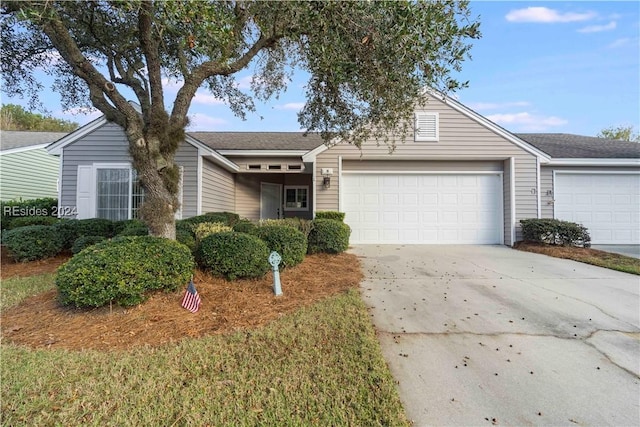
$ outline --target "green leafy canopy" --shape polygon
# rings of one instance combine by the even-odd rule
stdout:
[[[35,77],[34,69],[56,76],[55,89],[65,94],[63,101],[66,107],[94,105],[111,119],[125,125],[129,113],[119,92],[123,86],[134,92],[148,123],[152,122],[152,106],[161,101],[160,109],[165,109],[162,85],[167,77],[181,82],[182,86],[171,107],[171,124],[184,127],[189,106],[196,90],[202,86],[221,99],[240,117],[255,109],[254,99],[267,100],[281,92],[295,68],[305,70],[311,75],[306,90],[306,105],[299,114],[300,125],[312,132],[319,132],[326,138],[340,136],[355,142],[397,126],[400,121],[407,118],[426,86],[448,93],[465,84],[450,77],[469,55],[470,40],[480,37],[478,22],[471,20],[467,2],[438,1],[286,2],[146,1],[82,1],[2,2],[2,58],[3,90],[11,95],[30,96],[35,103],[42,87]],[[249,93],[239,90],[234,74],[250,66],[254,69],[253,81]]]

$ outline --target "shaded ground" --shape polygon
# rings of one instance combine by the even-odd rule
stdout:
[[[3,246],[0,251],[1,258],[0,271],[0,277],[3,279],[14,277],[23,277],[55,272],[57,268],[68,260],[71,256],[71,254],[64,254],[56,256],[56,257],[43,260],[30,262],[15,262],[10,259],[8,255],[8,251]]]
[[[634,274],[640,275],[640,259],[638,259],[615,253],[589,248],[547,245],[538,243],[526,242],[518,242],[514,247],[519,250],[543,254],[554,257],[568,259],[607,268]]]
[[[358,259],[352,254],[331,255],[320,254],[308,256],[301,265],[281,272],[283,296],[275,297],[272,290],[273,279],[270,273],[260,280],[243,280],[229,282],[198,271],[193,280],[202,299],[201,309],[193,314],[180,307],[184,289],[173,293],[157,293],[144,303],[134,308],[109,307],[89,310],[74,309],[61,306],[57,301],[57,291],[53,290],[32,297],[2,313],[1,320],[2,340],[38,348],[95,349],[127,349],[139,346],[157,346],[187,338],[224,333],[260,326],[287,313],[349,288],[358,286],[362,276]],[[54,270],[61,263],[58,258],[48,260],[15,267],[15,271],[36,271],[40,273]],[[15,266],[3,264],[3,274]]]

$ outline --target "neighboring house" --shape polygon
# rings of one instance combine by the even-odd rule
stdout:
[[[416,109],[414,132],[404,140],[398,136],[396,150],[390,155],[388,148],[373,141],[364,143],[361,150],[349,144],[337,142],[325,146],[317,135],[304,136],[300,133],[246,132],[191,132],[177,152],[176,161],[182,168],[181,210],[177,217],[187,217],[211,211],[233,211],[249,219],[292,217],[312,218],[317,210],[339,210],[346,213],[346,221],[352,228],[351,243],[391,243],[512,244],[520,238],[519,219],[543,217],[580,220],[593,230],[593,243],[640,243],[639,229],[640,147],[614,141],[598,140],[606,148],[598,152],[586,152],[587,137],[570,136],[578,141],[558,141],[562,137],[540,134],[514,135],[456,101],[433,93],[425,106]],[[118,126],[99,118],[49,146],[48,153],[61,156],[61,183],[59,199],[62,207],[77,207],[78,217],[129,218],[133,216],[141,195],[132,170],[124,131]],[[568,191],[574,199],[569,205],[579,210],[570,212],[565,208]],[[611,194],[607,213],[602,213],[603,197]],[[565,151],[553,151],[553,142],[568,146]],[[615,225],[604,230],[609,217]],[[579,182],[566,184],[565,177]]]
[[[63,132],[3,131],[0,134],[0,200],[5,201],[21,199],[25,200],[49,197],[54,198],[58,197],[59,159],[47,154],[46,146],[67,134]]]

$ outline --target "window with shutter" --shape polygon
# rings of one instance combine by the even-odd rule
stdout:
[[[432,112],[422,112],[416,113],[415,120],[415,141],[439,141],[439,118],[438,113]]]

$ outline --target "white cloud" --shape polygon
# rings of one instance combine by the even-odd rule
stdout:
[[[466,103],[465,105],[474,110],[478,111],[482,111],[493,110],[501,108],[520,107],[525,107],[530,105],[530,103],[526,101],[513,101],[515,102],[493,103],[486,102]]]
[[[528,8],[512,10],[505,17],[508,22],[525,22],[548,23],[562,23],[584,21],[592,19],[597,15],[593,12],[578,13],[568,12],[560,12],[554,9],[550,9],[545,7],[528,7]]]
[[[217,97],[212,94],[200,91],[197,91],[192,101],[192,102],[197,104],[212,105],[224,105],[225,103],[223,100]]]
[[[542,116],[536,115],[526,112],[521,112],[519,113],[493,114],[486,116],[488,119],[507,128],[512,131],[543,131],[553,127],[561,126],[568,123],[568,120],[553,116]]]
[[[616,21],[612,21],[608,24],[604,25],[597,25],[589,26],[582,28],[578,30],[577,31],[581,33],[593,33],[613,30],[617,27]]]
[[[195,113],[193,114],[189,114],[190,123],[188,127],[188,131],[209,131],[216,130],[219,126],[227,124],[226,120],[216,117],[212,117],[202,113]]]
[[[611,48],[618,48],[626,46],[630,44],[631,44],[632,40],[628,38],[619,38],[621,39],[617,39],[611,43],[606,47]]]
[[[305,103],[303,102],[293,102],[291,103],[287,103],[282,105],[278,105],[274,107],[275,109],[282,110],[293,110],[298,111],[302,109],[305,105]]]
[[[251,84],[253,77],[253,75],[249,75],[241,78],[237,80],[237,87],[240,89],[249,89],[251,88]]]

